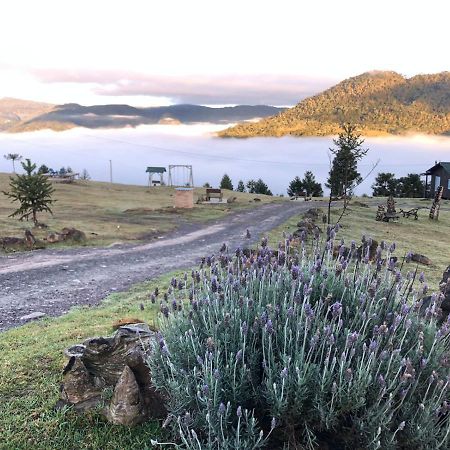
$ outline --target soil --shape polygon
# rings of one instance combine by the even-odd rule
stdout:
[[[50,249],[0,256],[0,332],[21,325],[25,322],[21,317],[36,312],[41,312],[54,317],[67,313],[71,307],[78,305],[97,305],[107,296],[114,292],[126,291],[131,285],[151,279],[171,271],[191,267],[199,263],[200,259],[204,256],[216,253],[224,241],[232,251],[239,246],[246,247],[256,243],[263,234],[287,221],[291,217],[300,213],[311,207],[310,203],[284,202],[263,205],[254,209],[232,213],[223,219],[205,224],[183,224],[175,231],[163,236],[158,236],[150,242],[138,245],[121,244],[104,248],[92,248]],[[252,238],[246,239],[246,229],[250,230]]]

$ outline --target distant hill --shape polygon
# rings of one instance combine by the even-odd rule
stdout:
[[[218,134],[225,137],[281,136],[285,135],[306,136],[319,136],[336,134],[340,129],[339,123],[348,121],[358,124],[364,135],[378,135],[420,133],[450,135],[450,71],[429,75],[419,75],[408,79],[394,72],[374,71],[347,79],[319,94],[303,100],[294,107],[273,116],[254,123],[239,124]]]
[[[195,105],[175,105],[160,107],[137,108],[127,105],[97,105],[88,107],[73,103],[58,106],[3,98],[0,102],[0,118],[4,117],[0,130],[14,132],[33,131],[41,129],[52,129],[58,131],[79,126],[90,128],[111,128],[132,127],[144,124],[175,124],[180,123],[189,124],[202,122],[217,123],[227,123],[258,119],[276,114],[286,109],[263,105],[251,106],[244,105],[217,108]],[[11,107],[15,100],[16,108]],[[24,105],[22,109],[18,108],[22,104]],[[26,115],[24,111],[29,111]]]
[[[47,113],[53,109],[55,105],[12,98],[2,98],[0,101],[0,131],[10,129],[21,123],[27,122],[37,117]]]

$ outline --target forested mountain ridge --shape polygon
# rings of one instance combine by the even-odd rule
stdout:
[[[199,123],[230,123],[254,119],[273,115],[285,109],[266,105],[241,105],[226,107],[210,107],[198,105],[183,104],[154,107],[135,107],[124,104],[116,104],[85,106],[74,103],[59,105],[53,105],[14,99],[0,99],[0,131],[19,132],[44,129],[63,130],[79,126],[90,128],[117,128],[147,124],[171,124],[182,123],[186,124]]]
[[[440,134],[450,134],[450,71],[429,75],[418,75],[408,79],[395,72],[372,71],[347,79],[321,93],[303,100],[294,107],[278,114],[255,123],[241,124],[223,131],[219,135],[227,137],[278,136],[288,135],[307,136],[318,136],[338,134],[342,122],[357,123],[364,135],[395,135],[413,133]]]

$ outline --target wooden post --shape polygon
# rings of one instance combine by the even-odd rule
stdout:
[[[429,215],[429,218],[433,220],[438,220],[440,207],[443,191],[443,186],[439,186],[437,189],[436,193],[435,198],[431,207]]]

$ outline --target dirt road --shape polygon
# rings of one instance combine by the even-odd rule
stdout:
[[[110,293],[125,290],[133,284],[144,281],[174,270],[190,267],[198,263],[201,257],[217,252],[224,241],[231,249],[255,243],[265,233],[283,223],[292,216],[314,205],[302,202],[285,202],[264,205],[254,209],[234,213],[219,221],[207,224],[196,224],[182,227],[176,231],[149,243],[132,246],[123,245],[107,248],[89,248],[46,250],[4,256],[0,256],[0,331],[23,324],[21,317],[34,312],[42,312],[49,316],[60,316],[76,305],[96,305]],[[251,232],[252,238],[246,240],[245,235],[247,227]]]

